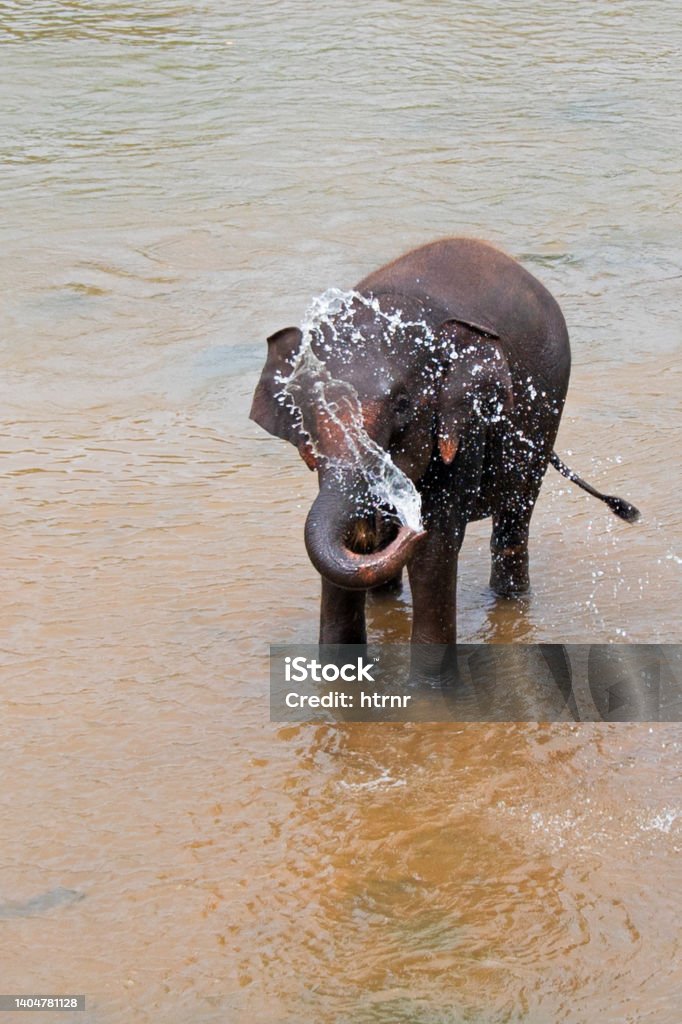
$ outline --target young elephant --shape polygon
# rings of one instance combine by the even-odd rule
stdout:
[[[637,519],[637,510],[617,498],[600,495],[568,470],[552,452],[570,377],[570,348],[564,317],[551,294],[514,260],[481,241],[453,237],[410,252],[364,278],[344,304],[304,333],[289,327],[268,338],[268,357],[253,399],[251,418],[272,434],[293,442],[310,468],[318,471],[320,490],[307,518],[305,536],[309,556],[322,577],[320,643],[365,643],[365,591],[395,582],[406,564],[413,598],[413,643],[453,644],[456,637],[456,573],[458,556],[467,522],[492,516],[492,587],[499,595],[514,596],[528,590],[528,536],[530,520],[548,462],[605,501],[625,520]],[[389,496],[377,496],[377,453],[414,484],[421,498],[421,521],[397,527]]]

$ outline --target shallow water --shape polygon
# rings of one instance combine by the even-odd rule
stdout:
[[[86,992],[91,1021],[383,1024],[673,1022],[679,1020],[680,734],[678,726],[277,726],[267,723],[267,643],[315,640],[319,584],[304,552],[301,530],[316,484],[292,448],[262,433],[246,416],[269,332],[299,321],[311,297],[329,286],[345,288],[409,247],[450,232],[484,237],[521,259],[558,297],[570,325],[575,365],[558,447],[567,462],[600,489],[625,496],[644,511],[641,524],[629,528],[555,473],[547,478],[532,526],[532,596],[520,603],[494,601],[487,589],[489,526],[471,526],[461,561],[458,624],[462,641],[679,642],[679,334],[682,270],[679,174],[681,29],[662,2],[545,4],[538,11],[500,4],[379,1],[364,13],[344,1],[322,8],[285,0],[231,9],[215,1],[40,2],[0,3],[3,329],[0,338],[3,551],[0,904],[39,909],[1,921],[0,986],[5,992]],[[409,596],[370,607],[371,635],[402,641],[409,635]],[[76,902],[49,899],[60,890],[83,894]]]

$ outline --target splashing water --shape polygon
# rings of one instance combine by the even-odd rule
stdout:
[[[385,321],[388,337],[400,326],[406,326],[399,313],[387,314],[382,312],[376,299],[370,299],[356,292],[331,288],[312,300],[301,324],[302,340],[290,376],[281,380],[280,401],[291,405],[315,455],[322,458],[341,476],[349,461],[364,480],[369,491],[380,504],[394,509],[398,521],[416,531],[422,530],[421,499],[413,483],[395,464],[388,453],[371,439],[364,428],[362,409],[358,394],[351,384],[333,377],[325,364],[312,349],[313,338],[322,337],[322,326],[327,327],[333,339],[339,337],[339,327],[345,328],[343,345],[360,336],[353,327],[353,306],[360,304]],[[312,407],[322,411],[342,433],[346,449],[343,459],[335,459],[322,455],[314,435],[314,426],[307,408],[312,397]],[[425,329],[425,337],[432,341],[430,329],[425,325],[419,325]]]

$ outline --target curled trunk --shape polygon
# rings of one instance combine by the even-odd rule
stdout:
[[[399,573],[406,563],[423,534],[401,525],[394,537],[386,544],[368,553],[361,553],[351,547],[351,537],[358,534],[357,525],[358,514],[352,499],[344,494],[343,490],[323,481],[320,491],[309,512],[305,528],[305,543],[311,561],[320,574],[337,586],[347,589],[368,589],[385,584]]]

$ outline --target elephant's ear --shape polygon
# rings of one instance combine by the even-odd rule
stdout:
[[[439,330],[442,336],[450,335],[455,336],[458,328],[463,328],[480,337],[499,339],[499,335],[493,327],[485,321],[481,319],[475,321],[471,319],[462,317],[450,317],[440,325]]]
[[[268,351],[266,362],[255,390],[249,417],[271,434],[286,440],[299,448],[306,440],[298,425],[291,407],[291,402],[283,400],[282,383],[291,373],[295,357],[300,347],[302,334],[298,328],[290,327],[278,331],[267,339]]]
[[[439,388],[437,422],[439,451],[444,462],[449,465],[456,455],[462,434],[468,425],[492,422],[513,408],[513,385],[508,363],[496,333],[482,325],[451,318],[440,325],[439,334],[446,369]]]

